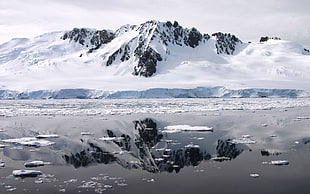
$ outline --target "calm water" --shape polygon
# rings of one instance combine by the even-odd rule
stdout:
[[[138,106],[134,100],[119,104],[93,101],[47,101],[43,102],[27,101],[3,101],[0,120],[0,166],[0,193],[143,193],[294,193],[308,193],[310,176],[309,170],[310,158],[310,108],[299,100],[295,101],[288,100],[286,106],[275,100],[254,101],[242,99],[242,102],[234,99],[225,103],[221,100],[208,99],[199,101],[188,100],[169,102],[170,106],[164,106],[164,101],[142,101]],[[24,170],[42,171],[42,174],[34,177],[17,177],[12,175],[13,170]],[[24,164],[33,161],[43,161],[46,165],[27,169]],[[213,127],[212,131],[189,130],[190,126]],[[26,145],[22,137],[33,137],[37,146]],[[181,125],[178,131],[168,131],[167,126]],[[39,135],[52,135],[58,137],[34,138]],[[272,161],[284,162],[284,165],[273,165]],[[234,108],[213,108],[226,105]],[[275,104],[282,105],[276,108]]]

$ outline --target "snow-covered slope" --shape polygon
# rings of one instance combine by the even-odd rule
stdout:
[[[228,89],[236,90],[254,88],[310,90],[310,53],[299,44],[274,38],[263,37],[259,43],[244,43],[233,34],[218,32],[210,35],[201,33],[195,28],[184,28],[177,23],[153,21],[149,21],[139,25],[125,25],[115,31],[78,28],[64,32],[53,32],[29,39],[14,39],[0,46],[0,88],[2,94],[15,92],[20,95],[37,91],[45,93],[49,93],[66,89],[86,89],[74,91],[99,91],[103,93],[115,93],[115,91],[139,91],[154,88],[165,88],[170,89],[174,88],[189,89],[199,87],[209,87],[224,86]]]

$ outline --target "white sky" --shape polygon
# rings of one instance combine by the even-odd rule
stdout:
[[[125,24],[139,24],[152,19],[159,20],[164,22],[168,20],[172,21],[177,20],[181,26],[189,28],[196,27],[200,32],[211,34],[219,31],[232,33],[244,41],[258,41],[261,36],[277,36],[283,39],[295,41],[300,43],[309,49],[310,45],[310,0],[0,0],[0,44],[13,38],[30,37],[36,36],[51,31],[70,30],[75,27],[86,27],[100,29],[110,29],[115,30]]]

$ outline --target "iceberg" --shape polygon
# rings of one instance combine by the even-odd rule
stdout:
[[[31,177],[35,177],[39,175],[42,175],[42,172],[41,171],[31,170],[13,170],[12,174],[13,176],[28,177],[26,176]]]

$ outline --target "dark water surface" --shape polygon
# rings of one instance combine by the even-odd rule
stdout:
[[[4,116],[0,117],[0,165],[0,193],[146,193],[150,194],[171,193],[309,193],[310,169],[310,114],[309,107],[296,107],[296,108],[261,110],[236,110],[206,111],[202,113],[149,114],[107,115],[56,115]],[[38,142],[49,141],[51,145],[32,146],[9,142],[8,139],[27,137],[33,137],[57,133],[58,137],[38,138]],[[13,170],[23,170],[39,170],[43,174],[35,177],[16,177],[12,175]],[[187,126],[179,126],[180,131],[167,131],[166,126],[183,125],[212,127],[213,131],[186,130]],[[32,161],[43,161],[46,165],[31,168],[27,168],[23,164]],[[284,161],[284,165],[274,165],[271,161]]]

